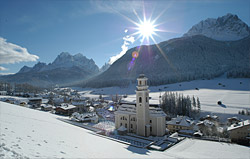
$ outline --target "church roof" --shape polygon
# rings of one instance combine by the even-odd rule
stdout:
[[[140,74],[138,78],[145,78],[145,75],[144,74]]]

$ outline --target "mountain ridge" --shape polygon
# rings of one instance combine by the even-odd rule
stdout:
[[[194,25],[188,32],[183,35],[184,36],[203,35],[216,40],[225,41],[233,41],[242,39],[250,35],[250,30],[249,26],[245,23],[236,15],[229,13],[225,15],[217,18],[218,19],[212,18],[208,18],[205,20],[200,21],[199,23]]]
[[[16,74],[12,75],[1,76],[0,79],[6,81],[14,83],[28,83],[36,86],[45,87],[49,87],[57,84],[60,85],[70,84],[78,81],[86,79],[100,72],[98,67],[93,60],[94,59],[89,59],[79,53],[75,55],[71,55],[67,52],[61,52],[63,53],[59,54],[53,62],[48,64],[41,62],[39,62],[32,67],[25,66],[20,69]]]

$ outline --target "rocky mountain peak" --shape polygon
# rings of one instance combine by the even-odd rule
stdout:
[[[225,15],[216,19],[212,18],[209,18],[200,22],[192,27],[184,36],[186,36],[203,35],[216,40],[225,41],[233,41],[242,39],[250,35],[250,31],[249,26],[245,23],[236,15],[229,13]]]

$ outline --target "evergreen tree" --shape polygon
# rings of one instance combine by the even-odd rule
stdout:
[[[198,97],[197,96],[197,101],[198,113],[200,113],[201,107],[201,105]]]

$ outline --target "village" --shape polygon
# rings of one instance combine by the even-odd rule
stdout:
[[[117,94],[113,96],[104,96],[101,94],[92,98],[84,96],[84,92],[80,92],[71,88],[61,88],[57,87],[40,93],[16,92],[0,91],[0,99],[1,101],[29,108],[54,114],[60,117],[59,119],[64,122],[93,131],[93,134],[105,138],[135,147],[161,151],[163,151],[187,138],[191,138],[219,142],[234,143],[250,146],[250,120],[243,120],[234,116],[227,118],[227,121],[220,121],[219,117],[215,115],[207,115],[194,119],[194,118],[182,115],[172,116],[162,110],[160,104],[150,104],[149,89],[148,91],[147,78],[143,75],[141,75],[137,78],[138,82],[136,92],[136,102],[132,103],[126,102],[127,94]]]

